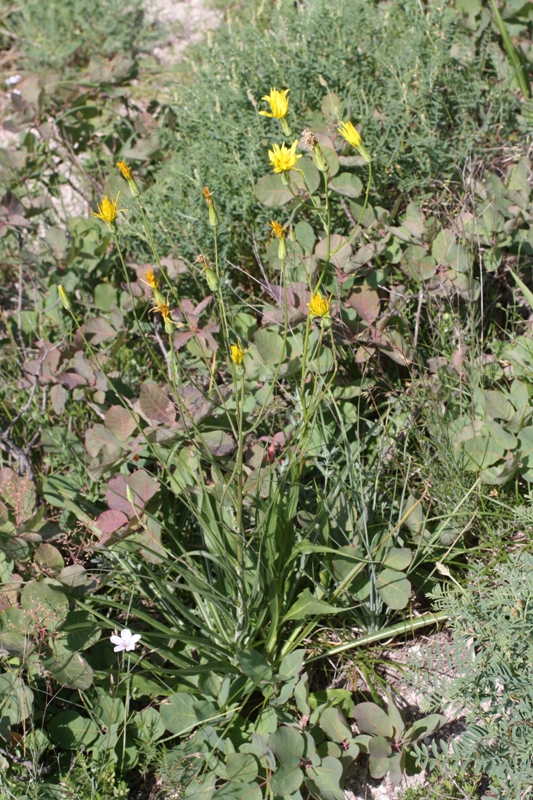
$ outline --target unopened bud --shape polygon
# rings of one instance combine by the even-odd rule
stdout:
[[[278,257],[281,261],[285,261],[287,257],[287,248],[286,244],[285,237],[283,237],[279,239],[278,244]]]
[[[72,307],[70,300],[67,294],[62,285],[58,285],[58,293],[61,301],[64,307],[67,311],[71,311]]]
[[[218,214],[214,205],[215,204],[211,204],[208,206],[209,220],[209,221],[212,227],[216,227],[219,223]]]
[[[214,292],[218,290],[219,286],[219,281],[217,276],[215,272],[210,268],[206,266],[205,273],[206,279],[210,290]]]
[[[327,173],[329,168],[327,161],[323,152],[319,144],[317,143],[314,148],[314,153],[316,165],[318,170],[324,173]]]
[[[293,134],[286,118],[285,117],[281,119],[282,128],[285,135],[285,136],[289,137]]]

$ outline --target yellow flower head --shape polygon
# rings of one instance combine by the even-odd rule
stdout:
[[[231,358],[234,363],[238,366],[242,365],[244,361],[245,351],[242,347],[241,343],[239,342],[235,345],[231,345],[230,351]]]
[[[280,147],[277,143],[273,144],[272,149],[268,151],[270,162],[273,168],[274,173],[279,173],[295,169],[298,163],[298,159],[302,157],[301,154],[296,155],[296,148],[298,144],[297,138],[288,149],[284,142]]]
[[[277,238],[281,240],[285,238],[285,229],[281,224],[276,221],[272,221],[268,223],[271,227],[273,232]]]
[[[357,149],[361,146],[362,141],[361,137],[359,133],[355,128],[352,122],[342,122],[341,126],[338,131],[346,140],[350,144]]]
[[[205,199],[208,206],[212,206],[213,205],[213,201],[212,197],[214,192],[210,192],[207,186],[204,186],[202,190],[202,194],[203,194]]]
[[[151,312],[160,313],[165,321],[170,320],[170,307],[165,303],[161,301],[157,301],[155,306],[150,310]]]
[[[129,181],[133,180],[133,174],[130,168],[125,161],[122,160],[116,163],[116,165],[119,169],[125,179]]]
[[[159,289],[160,285],[152,270],[149,270],[146,274],[146,283],[154,290]]]
[[[259,114],[272,118],[283,119],[287,117],[288,113],[289,102],[287,96],[289,89],[279,91],[272,87],[270,94],[261,98],[270,104],[271,112],[263,111],[259,111]]]
[[[328,298],[323,298],[319,291],[314,294],[311,294],[310,302],[307,304],[309,311],[313,317],[329,317],[332,295]]]
[[[105,196],[101,204],[97,206],[98,208],[98,213],[92,212],[93,215],[103,220],[106,224],[111,225],[116,219],[117,215],[121,210],[117,209],[118,200],[120,193],[120,191],[114,201]]]

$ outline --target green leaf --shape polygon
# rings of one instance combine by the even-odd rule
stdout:
[[[161,719],[160,713],[154,707],[146,707],[135,715],[132,722],[134,727],[133,735],[144,743],[149,744],[153,743],[163,736],[165,732],[165,727]]]
[[[363,185],[360,179],[353,173],[340,173],[330,181],[329,185],[331,189],[339,194],[350,197],[355,198],[359,197],[363,189]]]
[[[22,609],[13,607],[4,608],[0,613],[0,648],[6,649],[8,653],[15,656],[23,656],[28,655],[31,650],[33,645],[29,636],[34,626],[34,621],[30,613]]]
[[[255,783],[238,783],[233,781],[226,784],[216,792],[213,797],[228,800],[263,800],[263,794],[260,788]]]
[[[69,601],[65,594],[52,588],[46,581],[37,582],[31,580],[24,588],[21,595],[21,604],[24,609],[31,610],[35,617],[35,625],[44,627],[48,630],[55,630],[64,620],[68,611]]]
[[[288,187],[283,183],[281,174],[272,174],[263,176],[257,181],[254,187],[254,195],[261,204],[270,207],[279,207],[285,204],[291,200],[293,196]]]
[[[284,347],[283,338],[275,331],[262,328],[254,334],[254,343],[260,359],[265,366],[273,366],[278,364],[282,358],[287,356],[287,351],[283,356]]]
[[[385,776],[389,770],[390,763],[389,758],[385,758],[377,759],[369,756],[369,769],[371,776],[375,779],[379,779]]]
[[[43,571],[47,571],[51,572],[55,575],[63,569],[64,565],[64,560],[61,554],[57,548],[48,542],[45,542],[40,544],[35,552],[34,557],[35,561]]]
[[[17,725],[30,716],[33,709],[33,693],[24,683],[21,678],[10,672],[0,674],[0,718],[5,721],[1,724]]]
[[[193,695],[186,693],[180,692],[169,696],[168,701],[161,704],[160,709],[161,718],[166,730],[174,734],[180,735],[191,731],[198,723],[194,705],[195,699]]]
[[[403,775],[402,762],[402,753],[396,753],[389,758],[389,771],[391,782],[396,786],[400,786],[402,779]]]
[[[328,603],[315,597],[311,593],[309,589],[305,589],[298,596],[295,602],[284,617],[283,621],[286,622],[290,620],[301,620],[308,616],[331,614],[340,613],[341,609],[332,606]]]
[[[273,775],[271,781],[271,787],[273,792],[281,797],[286,798],[295,792],[298,791],[304,780],[304,774],[298,764],[295,763],[291,764],[284,764],[279,767]]]
[[[184,797],[188,800],[212,800],[215,791],[215,787],[217,776],[213,773],[209,773],[203,780],[193,779],[186,788]]]
[[[88,746],[101,734],[95,722],[72,709],[61,712],[52,718],[48,724],[47,730],[53,743],[64,749],[75,750]]]
[[[308,768],[307,773],[309,777],[317,788],[321,800],[345,800],[345,796],[340,784],[343,771],[343,767],[339,760],[330,756],[326,756],[322,761],[321,766]]]
[[[229,753],[226,759],[226,775],[229,780],[234,780],[238,782],[249,783],[257,778],[258,770],[257,761],[253,755],[245,753]]]
[[[378,593],[385,603],[391,608],[397,610],[404,608],[408,604],[411,594],[411,585],[404,573],[386,568],[380,572],[377,578],[377,589]]]
[[[362,732],[391,739],[394,734],[392,724],[387,713],[374,703],[370,702],[364,702],[356,705],[354,709],[353,714],[359,728]]]
[[[100,283],[95,286],[94,293],[94,298],[95,306],[102,311],[109,312],[117,303],[117,293],[115,288],[109,283]]]
[[[81,690],[86,690],[93,684],[93,670],[82,655],[77,652],[73,652],[64,645],[61,640],[50,641],[49,648],[51,655],[42,661],[43,668],[49,673],[51,677],[64,687]]]
[[[483,391],[484,408],[487,415],[493,419],[499,419],[510,420],[516,411],[508,400],[507,400],[502,392],[493,390]]]
[[[446,717],[439,714],[431,714],[420,720],[417,720],[405,733],[405,739],[411,742],[415,742],[422,738],[429,736],[436,732],[441,727],[446,723]]]
[[[333,742],[341,743],[351,739],[352,733],[341,711],[337,708],[326,708],[323,712],[320,718],[320,727]]]
[[[305,740],[303,736],[297,729],[286,726],[282,726],[268,737],[268,745],[280,762],[284,765],[299,765],[302,760],[305,749]]]
[[[369,755],[376,760],[387,758],[391,755],[392,749],[388,740],[382,736],[375,736],[370,739],[368,746]]]
[[[394,570],[405,570],[411,562],[413,555],[412,551],[407,548],[402,548],[392,547],[385,558],[382,564],[386,567],[389,567]]]
[[[260,685],[263,681],[270,681],[272,677],[272,670],[270,666],[259,652],[255,650],[247,650],[239,653],[237,657],[240,666],[243,673],[252,680],[256,686]]]
[[[303,665],[303,660],[305,656],[305,649],[297,649],[285,656],[281,662],[279,668],[279,675],[285,680],[287,680],[297,676],[301,672]]]

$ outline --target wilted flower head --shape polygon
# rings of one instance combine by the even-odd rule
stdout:
[[[126,180],[130,181],[134,179],[133,174],[130,168],[125,161],[121,160],[115,164],[119,169],[121,173]]]
[[[263,96],[262,99],[266,101],[270,104],[271,112],[263,111],[259,111],[259,114],[262,115],[279,119],[285,119],[288,113],[289,102],[287,96],[289,89],[279,91],[273,87],[268,95]]]
[[[315,134],[308,128],[303,131],[301,135],[301,140],[302,138],[304,144],[311,150],[315,148],[318,143],[317,136],[316,138]]]
[[[160,313],[165,321],[170,320],[170,308],[168,304],[161,301],[162,300],[157,300],[156,305],[149,311],[156,313]]]
[[[202,193],[205,199],[208,206],[212,206],[213,204],[213,192],[210,192],[207,186],[203,186]]]
[[[313,317],[329,317],[331,302],[331,296],[328,298],[323,298],[318,290],[315,294],[311,294],[310,302],[307,304],[309,311]]]
[[[117,209],[118,200],[120,193],[119,191],[115,200],[111,200],[105,195],[102,202],[98,207],[98,212],[92,212],[93,215],[101,219],[109,226],[115,221],[118,214],[121,210]]]
[[[231,345],[230,352],[231,358],[234,363],[238,366],[242,365],[244,361],[245,351],[242,347],[241,343],[239,342],[235,345]]]
[[[199,254],[194,260],[194,262],[200,264],[204,269],[207,268],[208,264],[206,256],[202,254]]]
[[[133,651],[141,638],[141,634],[132,634],[131,630],[126,628],[121,631],[120,635],[112,635],[110,638],[111,643],[115,645],[114,652],[127,651],[125,652]]]
[[[268,222],[271,227],[273,232],[277,238],[281,240],[285,238],[285,230],[283,226],[279,222],[275,221]]]
[[[273,144],[272,149],[268,151],[270,162],[273,168],[274,173],[278,173],[288,171],[297,167],[298,159],[302,157],[301,154],[296,155],[296,148],[298,144],[298,140],[294,140],[294,141],[289,149],[284,142],[280,147],[277,143]]]

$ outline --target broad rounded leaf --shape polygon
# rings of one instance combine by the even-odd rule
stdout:
[[[101,513],[96,520],[95,523],[99,530],[107,534],[112,534],[129,523],[128,517],[121,511],[115,509],[111,509]]]
[[[378,593],[385,603],[392,609],[398,610],[405,607],[409,601],[411,594],[411,585],[404,573],[394,570],[386,568],[381,571],[377,578],[377,589]]]
[[[137,428],[137,423],[132,413],[127,409],[119,405],[114,405],[107,412],[104,419],[105,427],[118,439],[122,442],[125,442]]]
[[[305,740],[303,735],[295,728],[285,726],[281,726],[273,733],[268,738],[268,745],[280,762],[284,765],[299,765],[302,760],[305,749]]]
[[[176,416],[174,406],[167,392],[155,383],[145,382],[140,387],[139,403],[142,411],[148,419],[168,424],[174,421]]]
[[[52,641],[49,646],[51,655],[42,662],[44,668],[49,675],[60,684],[65,687],[73,689],[84,690],[88,689],[93,683],[93,670],[82,655],[69,649],[59,640],[57,641]]]
[[[33,704],[33,693],[24,683],[21,678],[8,671],[8,673],[0,674],[0,718],[4,718],[4,722],[10,725],[17,725],[30,716],[32,712]]]
[[[244,783],[248,783],[252,781],[257,777],[258,771],[258,766],[256,758],[252,755],[247,753],[229,753],[226,759],[226,775],[228,779]]]
[[[382,736],[375,736],[370,739],[368,746],[369,755],[375,759],[388,758],[392,753],[392,749],[390,743]]]
[[[234,451],[237,445],[235,441],[231,435],[223,431],[219,430],[220,431],[208,431],[202,434],[200,443],[205,445],[211,453],[213,455],[219,457],[225,456]]]
[[[95,722],[74,710],[67,710],[53,716],[47,726],[47,730],[53,743],[62,748],[75,750],[89,745],[96,739],[100,732]]]
[[[327,755],[322,761],[321,765],[317,767],[310,767],[307,771],[309,777],[317,787],[321,800],[345,800],[344,792],[340,786],[343,770],[341,762],[336,758]]]
[[[384,560],[383,565],[395,570],[405,570],[409,565],[413,557],[413,552],[408,548],[402,548],[392,547]]]
[[[393,727],[387,713],[374,703],[370,702],[358,703],[354,708],[353,715],[361,732],[379,736],[383,736],[390,739],[393,735]]]
[[[278,207],[283,205],[290,201],[293,196],[288,187],[284,185],[280,174],[272,174],[261,177],[254,186],[254,192],[255,196],[260,203],[268,207]]]
[[[65,594],[52,588],[49,584],[43,581],[39,582],[31,581],[24,588],[21,595],[21,602],[22,608],[26,609],[33,614],[36,627],[42,626],[50,630],[54,630],[62,623],[66,616],[68,611],[69,601]]]
[[[360,179],[355,174],[349,173],[341,173],[332,178],[329,185],[331,189],[339,194],[350,197],[355,198],[359,197],[363,189],[363,185]]]
[[[190,694],[181,692],[170,696],[167,702],[162,703],[160,707],[160,713],[162,722],[167,730],[174,734],[180,735],[186,733],[190,733],[198,723],[197,716],[194,708],[195,698]]]
[[[330,238],[330,263],[337,267],[341,268],[348,263],[352,254],[352,246],[345,236],[338,234],[333,234]],[[327,238],[322,238],[315,247],[315,255],[321,260],[326,260],[327,254]]]
[[[298,763],[282,764],[273,775],[271,781],[271,787],[274,794],[282,798],[288,798],[299,789],[302,784],[304,779],[304,775]]]
[[[34,556],[36,563],[40,566],[42,570],[47,570],[53,573],[60,572],[64,566],[64,560],[61,554],[57,548],[48,542],[46,542],[39,545]]]

